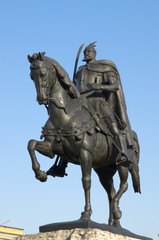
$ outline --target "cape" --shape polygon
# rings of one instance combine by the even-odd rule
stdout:
[[[108,102],[112,107],[119,121],[120,121],[126,124],[126,128],[127,130],[126,132],[128,144],[129,146],[133,145],[134,140],[133,142],[132,132],[130,124],[127,113],[127,109],[124,95],[120,77],[119,73],[116,66],[112,61],[108,60],[96,60],[88,64],[87,69],[91,71],[102,73],[113,72],[116,74],[118,80],[119,86],[119,87],[118,91],[115,92],[111,92],[110,96],[109,97]]]

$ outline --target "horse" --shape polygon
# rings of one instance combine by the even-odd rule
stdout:
[[[37,179],[43,182],[47,180],[47,172],[40,170],[40,165],[37,159],[35,152],[36,151],[50,158],[54,158],[56,155],[64,158],[69,162],[75,164],[80,165],[82,173],[82,183],[84,191],[85,201],[84,211],[81,214],[80,220],[90,220],[92,212],[90,197],[91,179],[91,174],[92,168],[97,173],[100,182],[104,188],[108,196],[109,204],[109,216],[108,223],[110,226],[121,227],[120,220],[122,213],[119,207],[119,200],[129,187],[127,181],[129,171],[131,174],[134,191],[141,193],[140,187],[139,166],[139,145],[136,133],[133,130],[133,136],[135,144],[135,149],[133,152],[133,163],[128,166],[128,167],[116,164],[117,157],[120,157],[119,152],[109,135],[103,134],[87,107],[87,100],[81,102],[81,97],[76,87],[69,77],[67,73],[58,62],[51,58],[44,56],[45,53],[35,53],[32,57],[28,54],[28,59],[31,64],[30,67],[31,71],[30,76],[35,85],[38,103],[47,107],[49,117],[43,129],[41,138],[45,140],[39,141],[32,139],[28,142],[28,150],[31,158],[33,170]],[[116,172],[119,172],[120,184],[118,191],[116,192],[113,182],[113,177]]]

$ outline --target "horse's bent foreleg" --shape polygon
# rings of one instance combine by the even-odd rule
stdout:
[[[28,150],[31,158],[32,164],[32,168],[35,173],[36,178],[41,181],[43,182],[47,180],[47,175],[45,171],[41,171],[39,162],[38,162],[35,154],[35,150],[36,150],[40,153],[53,159],[54,155],[52,151],[51,143],[47,141],[42,141],[30,140],[28,143]]]
[[[121,213],[119,206],[118,208],[119,202],[119,201],[121,197],[126,191],[128,189],[128,185],[127,181],[128,177],[128,168],[127,168],[123,166],[118,166],[118,171],[120,179],[120,187],[117,193],[114,197],[113,202],[113,214],[115,222],[114,224],[116,227],[120,227],[120,224],[119,219],[120,219],[122,215],[122,211]]]
[[[82,182],[84,190],[85,196],[85,204],[84,213],[83,211],[81,215],[81,219],[84,219],[89,220],[92,213],[90,199],[90,195],[91,181],[91,177],[92,159],[91,154],[86,150],[81,150],[80,157],[80,162],[82,173]]]

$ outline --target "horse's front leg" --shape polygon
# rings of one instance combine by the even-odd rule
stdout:
[[[82,173],[82,182],[84,190],[85,196],[85,205],[84,212],[81,213],[81,219],[85,220],[89,220],[92,213],[91,205],[90,200],[90,195],[91,181],[91,177],[92,161],[92,157],[90,153],[86,150],[81,150],[80,155],[80,162]]]
[[[41,171],[40,169],[40,165],[37,159],[35,154],[35,150],[42,154],[51,158],[55,157],[54,156],[54,153],[52,151],[52,147],[50,142],[48,141],[42,141],[30,140],[28,143],[28,150],[31,158],[32,164],[32,168],[35,173],[35,177],[42,182],[45,182],[47,179],[47,175],[45,171]]]

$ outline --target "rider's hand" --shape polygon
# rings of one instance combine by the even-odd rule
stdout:
[[[95,83],[92,84],[92,89],[97,91],[100,90],[101,90],[101,86],[99,84]]]
[[[88,83],[87,86],[87,91],[92,91],[93,90],[92,85],[93,84]]]

